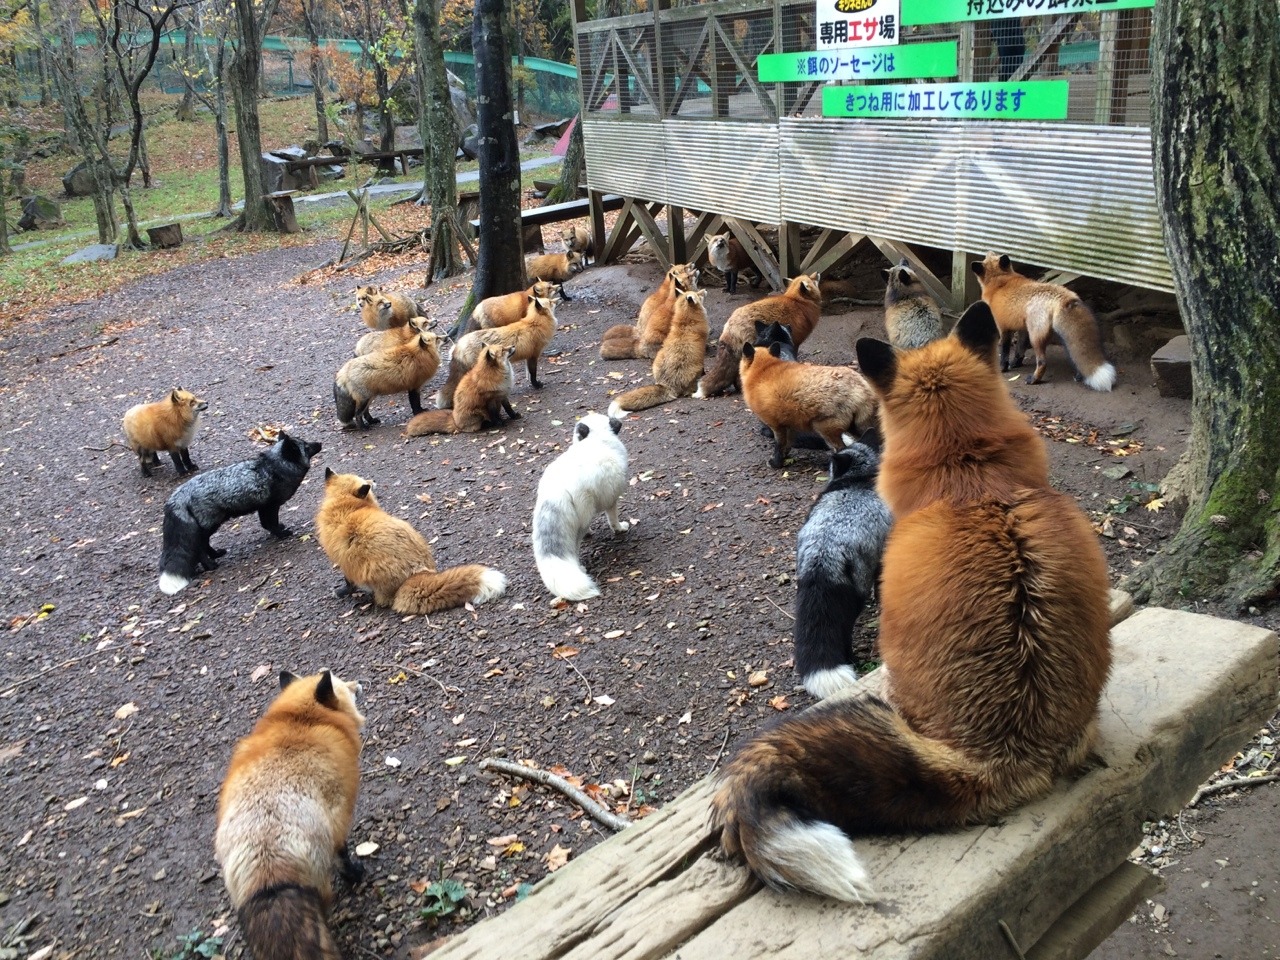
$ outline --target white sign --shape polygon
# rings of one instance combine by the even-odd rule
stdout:
[[[817,50],[824,51],[852,47],[897,45],[901,22],[900,11],[900,0],[817,0],[815,15]]]

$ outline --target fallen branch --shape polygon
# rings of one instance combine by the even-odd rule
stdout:
[[[782,608],[774,601],[765,594],[765,599],[773,605],[777,609],[786,616],[793,620],[795,619],[795,616],[791,613]]]
[[[514,762],[490,757],[480,760],[479,769],[484,770],[491,769],[553,788],[577,804],[591,817],[615,832],[619,831],[633,824],[630,819],[616,815],[603,807],[584,792],[561,777],[541,769],[523,766]]]
[[[104,452],[115,446],[118,446],[124,449],[131,449],[117,440],[112,440],[108,445],[104,447],[82,446],[81,450],[100,452]]]
[[[560,656],[559,654],[553,654],[553,658],[561,660],[571,667],[578,675],[582,680],[586,686],[587,690],[587,701],[589,702],[592,698],[592,691],[588,680],[576,666],[569,657]]]
[[[726,726],[725,734],[718,752],[708,772],[708,775],[716,770],[724,753],[730,734],[730,728]]]
[[[1231,789],[1251,787],[1263,784],[1280,781],[1280,774],[1270,774],[1262,776],[1234,778],[1203,786],[1198,790],[1188,805],[1190,807],[1196,806],[1198,802],[1208,796]]]
[[[459,694],[463,692],[460,689],[451,685],[447,685],[432,675],[420,670],[406,665],[383,663],[375,663],[374,666],[392,670],[399,670],[420,677],[430,680],[440,687],[445,694]]]

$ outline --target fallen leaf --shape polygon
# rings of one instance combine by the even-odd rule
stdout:
[[[683,724],[690,723],[692,718],[691,711],[688,711],[678,719],[677,724]]]
[[[748,685],[752,687],[760,687],[765,685],[770,681],[766,671],[760,670],[751,673],[748,678]]]
[[[271,672],[271,664],[262,664],[255,668],[251,675],[251,682],[256,683],[269,673]]]
[[[503,856],[508,857],[514,856],[524,851],[526,846],[522,842],[516,841],[505,847],[503,851]]]
[[[109,765],[113,768],[116,768],[128,760],[130,754],[126,752],[113,758]]]
[[[557,645],[552,651],[554,657],[565,659],[570,658],[579,654],[579,649],[569,645]]]
[[[595,703],[605,706],[613,705],[616,701],[607,695],[601,695],[593,698]]]
[[[384,761],[386,766],[393,768],[397,768],[401,765],[401,761],[397,758],[393,756],[387,756]]]
[[[139,709],[134,702],[128,702],[116,710],[114,715],[116,719],[123,720],[137,713]]]
[[[489,846],[504,848],[518,841],[518,834],[510,834],[488,839],[486,842]]]
[[[1165,499],[1158,497],[1153,499],[1146,504],[1146,509],[1153,512],[1157,512],[1165,506]]]
[[[370,856],[376,852],[380,847],[376,842],[370,841],[366,841],[356,845],[355,852],[357,856],[366,857]]]
[[[87,803],[88,797],[86,796],[82,796],[65,804],[63,808],[64,810],[69,812],[77,809]]]
[[[769,706],[778,711],[784,711],[789,709],[790,705],[785,695],[777,695],[768,701]]]
[[[603,634],[605,639],[615,639],[623,636],[626,631],[619,629],[609,631]]]
[[[556,844],[543,858],[549,872],[553,872],[561,868],[567,864],[572,850]]]
[[[448,758],[444,761],[445,765],[451,767],[457,766],[463,763],[467,759],[465,755],[461,755]]]

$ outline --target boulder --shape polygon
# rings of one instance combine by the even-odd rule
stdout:
[[[1179,335],[1170,340],[1151,356],[1151,367],[1158,392],[1161,396],[1188,399],[1192,397],[1192,384],[1189,340],[1186,335]]]
[[[118,244],[94,244],[72,254],[62,260],[61,264],[65,265],[112,260],[117,257],[119,249]]]
[[[478,128],[474,123],[464,130],[460,146],[463,153],[470,160],[478,160]]]
[[[467,95],[466,87],[462,80],[450,71],[447,75],[450,90],[451,104],[454,112],[458,131],[464,131],[476,122],[476,113],[473,103]]]
[[[25,198],[22,202],[22,215],[17,224],[19,230],[48,230],[60,228],[66,225],[61,216],[59,205],[55,202],[45,197],[37,195]]]
[[[87,161],[83,161],[78,164],[61,179],[67,196],[74,197],[91,196],[95,192],[96,182],[91,170]]]

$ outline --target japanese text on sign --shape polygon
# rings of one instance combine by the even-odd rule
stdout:
[[[756,60],[758,79],[762,82],[789,82],[823,80],[903,79],[953,77],[957,75],[957,41],[937,41],[906,44],[890,48],[879,47],[780,54],[761,54]]]
[[[1068,82],[1064,80],[1045,81],[885,85],[851,88],[829,87],[824,90],[822,115],[830,117],[916,117],[936,119],[1018,119],[1031,120],[1066,119]]]
[[[900,20],[900,25],[912,26],[960,21],[1013,17],[1108,11],[1153,7],[1156,0],[903,0],[904,7]]]
[[[817,0],[815,14],[818,51],[836,50],[849,47],[897,45],[899,38],[900,14],[900,0]]]

